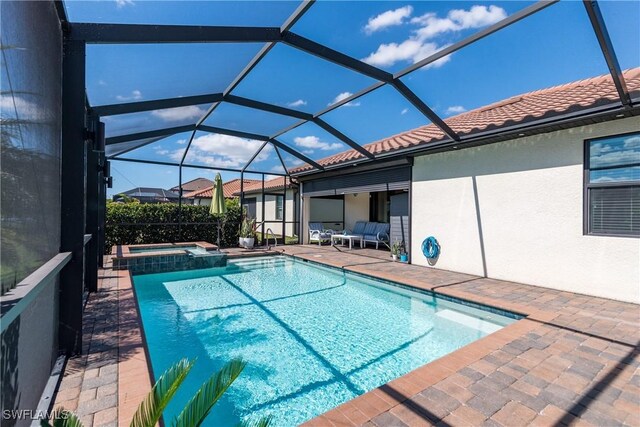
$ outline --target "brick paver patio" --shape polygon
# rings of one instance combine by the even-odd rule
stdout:
[[[118,330],[118,281],[109,268],[99,271],[99,292],[90,294],[83,314],[83,354],[68,360],[62,380],[55,399],[55,407],[75,411],[85,426],[116,426],[118,411]]]
[[[640,425],[640,306],[626,303],[446,271],[390,262],[388,252],[300,245],[273,248],[295,257],[403,283],[437,293],[478,302],[524,314],[526,318],[348,402],[308,422],[309,426],[415,426],[428,425],[451,426],[549,426],[572,425],[593,426]],[[86,425],[127,425],[140,398],[150,388],[150,379],[139,328],[139,322],[128,275],[124,271],[118,277],[109,269],[102,271],[100,292],[90,295],[85,314],[85,354],[69,361],[55,403],[78,411]]]

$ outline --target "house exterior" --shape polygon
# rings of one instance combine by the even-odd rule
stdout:
[[[123,201],[123,195],[130,198],[136,199],[141,203],[178,203],[179,199],[180,199],[179,194],[169,190],[165,190],[161,188],[139,187],[121,193],[115,194],[112,198],[114,202]]]
[[[183,198],[186,193],[192,192],[205,189],[214,185],[214,181],[202,177],[200,177],[184,183],[182,183]],[[176,193],[180,193],[180,186],[176,186],[169,189]]]
[[[462,137],[460,142],[441,143],[446,137],[432,124],[366,145],[365,149],[385,159],[368,162],[358,151],[351,150],[318,161],[326,170],[312,173],[306,166],[290,171],[300,183],[303,239],[308,239],[307,226],[309,221],[324,221],[326,228],[343,225],[348,229],[358,220],[386,220],[395,208],[408,221],[405,239],[412,263],[487,277],[638,303],[640,298],[640,120],[634,108],[620,114],[620,101],[611,77],[606,75],[524,94],[449,118],[445,122]],[[640,100],[640,68],[623,72],[633,104]],[[423,255],[422,244],[427,236],[434,236],[442,249],[437,259],[428,259]],[[405,198],[392,205],[393,197],[403,194]]]
[[[190,193],[185,193],[184,197],[193,200],[193,204],[198,205],[210,205],[213,195],[213,190],[215,186],[211,185],[202,189],[189,192]],[[238,193],[241,189],[241,179],[234,179],[223,183],[223,194],[226,199],[230,199],[238,197],[235,193]],[[260,180],[244,179],[243,187],[246,188],[260,182]]]
[[[264,181],[264,194],[263,191],[263,184],[261,180],[256,182],[249,186],[243,188],[244,194],[242,204],[248,216],[255,218],[257,224],[264,223],[264,231],[270,228],[275,235],[281,236],[284,230],[286,236],[291,237],[297,235],[298,226],[299,210],[297,202],[298,196],[298,187],[291,183],[289,178],[281,177]],[[263,232],[261,225],[258,229],[259,235]],[[239,190],[235,193],[235,196],[240,196]]]

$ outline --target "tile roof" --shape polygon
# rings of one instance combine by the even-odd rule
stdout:
[[[619,99],[611,76],[607,74],[519,95],[448,118],[444,121],[460,136],[467,136],[512,125],[525,123],[543,118],[569,113],[618,101]],[[430,124],[364,145],[364,148],[375,155],[391,152],[399,149],[428,144],[448,139],[435,124]],[[349,150],[316,161],[323,166],[334,165],[365,157],[355,150]],[[625,81],[632,98],[640,96],[640,67],[624,71]],[[305,165],[289,170],[291,174],[313,169],[310,165]]]
[[[186,192],[190,192],[204,189],[211,186],[215,183],[213,181],[202,177],[200,177],[184,183],[182,185],[183,194]],[[169,190],[176,192],[180,191],[179,190],[179,186],[175,186]]]
[[[278,177],[273,179],[264,181],[264,190],[283,190],[283,177]],[[255,183],[243,189],[245,193],[261,192],[262,188],[262,181],[260,180]],[[292,185],[289,178],[286,178],[287,189]],[[238,195],[240,194],[239,189],[233,194]]]
[[[150,199],[152,198],[162,200],[179,199],[179,194],[176,193],[169,190],[165,190],[161,188],[143,187],[136,187],[136,188],[123,192],[118,193],[114,195],[114,200],[121,195],[137,198],[146,198]]]
[[[240,179],[233,179],[223,184],[223,193],[225,198],[233,198],[235,193],[240,191]],[[184,197],[211,198],[213,197],[213,190],[214,186],[213,185],[200,190],[194,191],[184,195]],[[261,180],[244,179],[244,187],[246,188],[257,183],[261,183]]]

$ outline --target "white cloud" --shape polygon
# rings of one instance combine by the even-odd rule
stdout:
[[[311,136],[297,137],[294,138],[294,143],[298,146],[310,150],[318,149],[326,151],[339,149],[343,145],[339,143],[330,143],[322,141],[317,136],[309,135]]]
[[[273,172],[284,172],[282,165],[276,165],[271,168],[272,173]]]
[[[305,163],[305,162],[295,157],[288,157],[286,158],[285,159],[285,163],[288,164],[295,166],[299,166]]]
[[[455,31],[459,28],[455,22],[448,18],[438,18],[435,13],[427,13],[427,14],[412,19],[411,23],[420,25],[422,27],[415,31],[416,39],[423,41],[434,37],[440,34],[451,31]]]
[[[591,145],[590,150],[591,155],[594,156],[598,156],[598,155],[612,151],[612,149],[611,145],[599,142]]]
[[[455,22],[463,28],[479,28],[493,24],[507,17],[507,13],[503,8],[493,5],[488,7],[486,6],[475,5],[467,11],[458,9],[449,12],[449,17]]]
[[[331,102],[327,105],[330,106],[342,101],[349,97],[353,95],[353,93],[346,91],[348,92],[343,92],[337,95],[332,102]],[[356,107],[361,105],[360,102],[352,102],[354,101],[346,103],[342,106],[347,107]]]
[[[458,105],[454,106],[451,106],[447,108],[445,112],[447,115],[463,113],[463,112],[467,111],[465,107]]]
[[[158,155],[165,155],[169,154],[169,150],[163,149],[156,150],[156,152]]]
[[[197,119],[203,116],[207,112],[198,106],[192,105],[193,106],[188,106],[172,108],[168,109],[156,110],[152,111],[152,115],[157,117],[167,122],[182,121],[182,120]]]
[[[185,139],[180,139],[176,141],[176,143],[182,145],[187,143],[187,140]]]
[[[43,121],[47,120],[47,116],[46,111],[39,106],[19,96],[13,96],[9,95],[0,97],[0,115],[4,119],[14,118],[15,119],[31,121]]]
[[[405,115],[409,110],[408,108],[403,108],[405,109],[402,109],[400,113],[401,115]]]
[[[363,28],[368,35],[376,31],[392,26],[397,26],[403,24],[406,18],[408,18],[413,13],[413,7],[409,5],[393,10],[389,10],[369,19],[367,25]]]
[[[245,139],[232,136],[217,134],[208,134],[195,138],[192,142],[189,152],[185,161],[188,164],[203,164],[214,167],[224,167],[237,168],[245,165],[263,143],[263,141]],[[253,162],[260,162],[268,159],[273,147],[267,144]],[[184,147],[171,152],[170,157],[174,160],[180,160],[184,152]]]
[[[640,157],[640,150],[632,150],[628,151],[616,151],[604,152],[598,155],[592,156],[590,160],[590,165],[593,167],[599,167],[623,164],[633,163],[637,162]]]
[[[121,8],[126,6],[129,5],[134,5],[134,1],[132,0],[115,0],[117,8]]]
[[[307,105],[307,101],[300,99],[297,100],[292,102],[287,103],[287,106],[292,107],[298,107]]]
[[[640,136],[632,136],[634,137],[629,137],[625,139],[623,143],[625,149],[640,149]]]
[[[429,40],[446,33],[460,31],[467,29],[480,28],[497,22],[507,17],[506,11],[502,8],[494,5],[488,7],[476,5],[467,10],[457,9],[449,11],[446,17],[442,18],[431,12],[411,19],[411,23],[419,26],[409,38],[399,43],[393,42],[379,45],[376,51],[365,57],[363,61],[376,66],[390,66],[401,61],[415,63],[431,55],[447,46]],[[450,56],[446,56],[423,68],[439,67],[450,60]]]
[[[101,79],[98,81],[98,85],[103,86],[107,86],[107,85],[106,81],[105,81]]]
[[[116,96],[116,99],[120,101],[127,101],[138,100],[142,98],[142,94],[140,90],[133,90],[129,96],[119,95]]]
[[[493,24],[507,17],[507,12],[502,8],[494,5],[488,6],[490,7],[475,5],[468,10],[456,9],[449,11],[446,18],[440,18],[434,13],[428,13],[412,19],[411,23],[422,26],[416,32],[416,38],[423,41],[447,32],[459,31],[469,29],[479,28]]]
[[[415,63],[429,56],[446,47],[446,46],[439,46],[435,43],[431,42],[424,42],[411,38],[399,44],[396,43],[382,44],[378,47],[377,51],[372,53],[367,57],[362,60],[369,64],[382,67],[389,66],[401,61],[406,61]],[[423,68],[440,67],[450,60],[450,54],[430,64]]]

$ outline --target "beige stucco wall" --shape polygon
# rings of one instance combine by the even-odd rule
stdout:
[[[640,130],[640,118],[635,117],[463,150],[417,157],[414,164],[412,190],[412,263],[428,265],[419,247],[426,236],[434,235],[443,249],[435,267],[450,270],[632,302],[640,302],[640,238],[608,237],[583,235],[583,145],[586,139]]]
[[[265,195],[265,212],[264,219],[268,221],[276,221],[276,195]],[[294,206],[294,192],[291,190],[287,190],[286,197],[286,205],[285,209],[286,221],[293,221],[295,217]],[[258,224],[263,221],[262,212],[262,198],[261,194],[246,194],[245,198],[256,197],[256,220]],[[277,220],[279,222],[270,222],[265,224],[265,230],[270,227],[274,233],[278,235],[282,234],[282,225],[281,220]],[[286,224],[286,235],[291,236],[295,234],[296,227],[295,224]]]
[[[367,191],[366,193],[351,194],[347,194],[344,196],[345,210],[345,228],[346,228],[352,231],[357,221],[369,221],[369,203],[370,195]]]
[[[310,221],[310,213],[311,197],[307,196],[303,196],[301,198],[302,228],[301,226],[302,232],[302,243],[305,244],[309,243],[309,238],[308,234],[309,234],[308,224]]]
[[[211,204],[211,198],[195,198],[193,204],[196,205],[203,205],[210,206]]]

